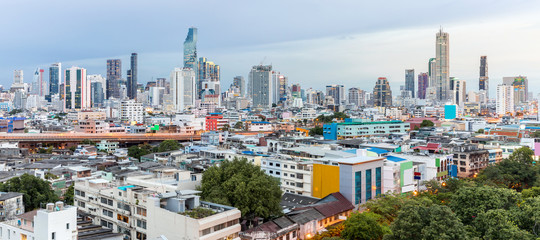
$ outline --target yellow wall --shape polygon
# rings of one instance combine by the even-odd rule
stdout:
[[[337,166],[318,164],[313,164],[313,174],[312,193],[313,197],[322,198],[330,194],[330,193],[339,192],[339,167]]]

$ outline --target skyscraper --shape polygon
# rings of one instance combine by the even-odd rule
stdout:
[[[413,98],[415,98],[415,76],[414,69],[406,69],[405,72],[405,89],[406,91],[410,91],[412,99]]]
[[[23,78],[23,70],[14,70],[14,73],[13,82],[10,89],[11,92],[15,92],[19,90],[26,90],[27,87],[25,86]]]
[[[438,102],[444,102],[450,100],[451,95],[451,91],[449,87],[449,34],[445,32],[442,32],[442,27],[436,35],[436,53],[435,72],[435,78],[434,85]]]
[[[95,82],[91,82],[91,95],[92,107],[102,107],[104,102],[104,95],[102,82],[97,81]]]
[[[293,98],[301,98],[301,88],[300,84],[292,84],[291,89],[291,94]]]
[[[486,95],[486,98],[489,99],[489,82],[488,71],[487,56],[481,56],[480,61],[479,88],[480,91],[484,90]]]
[[[243,76],[237,76],[233,78],[233,83],[232,85],[236,87],[240,90],[240,95],[241,97],[245,97],[245,80]]]
[[[61,63],[53,63],[49,68],[49,93],[50,95],[59,94],[59,86],[61,82],[62,76]]]
[[[64,93],[65,93],[64,102],[64,111],[72,109],[80,110],[89,109],[91,108],[91,85],[86,76],[86,69],[77,67],[72,67],[65,70]]]
[[[466,81],[454,77],[450,77],[450,89],[452,92],[452,103],[461,107],[463,107],[466,97]]]
[[[417,97],[420,99],[426,99],[426,95],[427,89],[429,86],[429,78],[428,73],[420,73],[418,76],[418,88]]]
[[[343,85],[327,85],[326,88],[326,96],[330,96],[333,98],[334,102],[335,105],[339,105],[343,104],[346,100],[345,96],[344,87]]]
[[[275,94],[272,92],[274,89],[272,79],[272,65],[257,65],[253,66],[249,74],[248,94],[252,101],[252,106],[256,108],[270,108],[272,105],[272,96]]]
[[[119,81],[121,78],[121,60],[119,59],[108,59],[107,62],[106,91],[106,97],[107,99],[112,98],[120,98],[120,86]]]
[[[512,85],[499,84],[497,87],[496,109],[496,111],[497,115],[506,115],[509,113],[514,113],[514,89]]]
[[[137,97],[137,83],[138,85],[137,78],[137,53],[132,53],[131,55],[130,64],[131,62],[130,68],[127,73],[127,97],[130,99],[136,99]]]
[[[190,27],[188,31],[188,34],[184,42],[184,54],[183,63],[184,67],[187,67],[193,69],[196,73],[197,71],[197,66],[198,68],[197,59],[198,61],[197,55],[197,51],[196,47],[197,43],[197,28],[191,27]]]
[[[508,85],[513,87],[514,100],[514,104],[518,104],[525,103],[528,101],[528,80],[526,76],[517,76],[515,77],[503,77],[503,83],[504,85]]]
[[[41,96],[45,96],[45,85],[46,85],[43,79],[44,71],[44,70],[39,68],[35,71],[32,85],[31,94]]]
[[[390,86],[388,81],[387,78],[383,77],[379,77],[374,88],[373,92],[373,96],[374,106],[379,107],[387,107],[392,106],[392,94]]]
[[[364,104],[364,95],[365,95],[364,91],[358,88],[354,87],[348,90],[348,103],[357,106],[363,106]]]
[[[200,93],[203,89],[202,83],[205,81],[219,83],[220,81],[220,66],[208,60],[207,58],[201,57],[198,62],[198,66],[192,69],[198,69],[197,80],[197,92],[199,97],[197,98],[200,98]],[[215,91],[219,94],[221,93],[221,89],[215,89]]]
[[[196,81],[195,72],[190,68],[175,68],[171,73],[171,94],[173,99],[173,103],[177,112],[182,112],[187,108],[195,106],[196,94]]]

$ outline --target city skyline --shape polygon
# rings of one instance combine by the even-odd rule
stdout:
[[[48,33],[40,41],[24,39],[25,34],[10,36],[0,42],[5,56],[19,56],[15,59],[2,57],[0,61],[0,83],[7,88],[11,83],[13,70],[20,69],[30,73],[37,67],[46,68],[55,62],[62,62],[65,69],[74,66],[87,68],[89,74],[106,74],[105,59],[118,58],[125,62],[129,62],[129,52],[139,52],[139,82],[143,83],[161,77],[167,77],[173,67],[182,67],[182,46],[189,26],[198,27],[198,55],[208,57],[221,66],[223,86],[228,86],[236,75],[247,76],[251,67],[266,59],[263,64],[271,64],[288,77],[290,81],[299,83],[303,86],[323,90],[326,84],[343,83],[345,88],[356,87],[366,90],[372,89],[378,77],[386,77],[395,93],[404,82],[403,70],[413,68],[418,72],[427,72],[427,60],[434,56],[433,38],[440,25],[451,35],[450,66],[450,76],[469,81],[470,90],[477,90],[478,82],[479,56],[486,55],[490,60],[490,81],[494,87],[503,81],[501,77],[519,75],[529,76],[531,89],[538,87],[534,80],[540,76],[540,72],[534,66],[540,64],[534,55],[536,46],[532,41],[538,21],[531,17],[540,4],[522,2],[509,4],[497,3],[486,7],[486,13],[481,12],[474,15],[473,10],[484,6],[483,2],[473,3],[461,2],[455,6],[469,6],[459,17],[444,13],[437,19],[431,14],[401,23],[394,21],[372,23],[373,27],[344,24],[346,18],[361,20],[346,9],[342,16],[325,24],[309,15],[307,19],[319,24],[324,33],[314,32],[312,25],[299,32],[280,21],[270,22],[268,29],[279,29],[278,33],[273,30],[258,37],[248,31],[237,31],[249,27],[250,23],[242,23],[235,17],[229,20],[232,25],[219,30],[202,20],[185,20],[197,11],[174,21],[174,31],[158,28],[152,31],[153,35],[141,40],[127,41],[120,37],[126,32],[119,32],[106,42],[112,46],[107,48],[92,42],[96,36],[84,35],[85,41],[67,44],[65,39],[54,43]],[[25,7],[10,2],[4,9],[9,9],[3,18],[13,16],[13,12],[28,17]],[[159,21],[141,17],[141,32],[148,32],[151,24],[173,25],[163,23],[173,17]],[[18,29],[24,33],[28,19],[19,23],[7,24],[2,27],[3,32]],[[408,4],[413,8],[429,9],[444,6],[444,3],[425,3]],[[72,24],[81,24],[90,28],[90,32],[97,31],[85,20],[76,18]],[[301,14],[295,4],[288,15]],[[325,10],[335,14],[340,7],[330,7]],[[133,8],[140,10],[147,5],[138,2]],[[316,13],[321,11],[316,4],[309,9]],[[58,20],[64,21],[70,16],[61,16]],[[165,5],[178,6],[172,3],[163,3],[160,8]],[[113,10],[124,2],[113,4]],[[218,14],[209,18],[214,20],[222,15]],[[517,18],[513,15],[517,10],[521,13]],[[393,20],[404,17],[398,13]],[[80,51],[70,51],[77,46]],[[432,17],[433,21],[426,21],[427,17]],[[494,94],[495,89],[491,88],[489,93]],[[97,6],[86,4],[91,9]],[[246,7],[257,7],[251,3]],[[391,8],[390,13],[398,10]],[[337,41],[341,44],[330,44]]]

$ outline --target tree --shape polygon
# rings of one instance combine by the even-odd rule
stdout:
[[[239,121],[235,123],[234,128],[237,129],[243,130],[244,125],[243,122]]]
[[[532,234],[526,231],[521,229],[514,223],[511,215],[509,211],[502,209],[493,209],[483,213],[480,213],[478,217],[474,220],[473,224],[478,235],[484,239],[498,239],[502,240],[509,239],[521,239],[525,240],[530,239],[530,240],[535,239]]]
[[[434,125],[434,123],[432,121],[428,120],[423,120],[420,125],[420,128],[427,127],[433,127]]]
[[[200,189],[202,191],[201,196],[203,200],[235,207],[240,210],[244,219],[250,220],[256,217],[261,217],[267,219],[274,216],[281,216],[281,210],[280,204],[282,191],[279,186],[279,180],[266,174],[257,166],[250,163],[244,158],[240,160],[236,158],[231,161],[227,160],[221,162],[219,166],[215,166],[211,167],[203,173]]]
[[[441,239],[447,240],[458,239],[467,239],[465,228],[457,216],[453,213],[449,207],[440,205],[432,204],[430,200],[424,199],[425,200],[408,202],[401,208],[396,219],[390,226],[392,233],[384,237],[384,239]]]
[[[230,125],[229,124],[226,124],[219,130],[224,131],[229,131],[230,127]]]
[[[456,192],[452,197],[449,205],[451,208],[462,221],[465,224],[470,224],[479,214],[492,209],[508,209],[516,205],[520,200],[520,195],[515,190],[509,189],[498,188],[490,186],[482,186],[478,187],[463,187],[456,191]]]
[[[481,128],[477,130],[476,133],[483,134],[484,133],[484,129]]]
[[[382,239],[384,235],[390,233],[389,227],[385,224],[379,224],[379,221],[383,218],[379,215],[371,212],[365,212],[363,213],[352,213],[348,219],[344,223],[344,229],[341,233],[341,236],[345,239],[372,240]]]
[[[23,199],[25,210],[28,211],[41,207],[41,204],[44,204],[58,201],[60,199],[58,197],[52,189],[49,182],[46,181],[32,175],[24,174],[19,177],[14,177],[3,183],[0,183],[0,191],[5,192],[18,192],[24,194]]]
[[[536,138],[540,138],[540,131],[537,131],[533,132],[531,137]]]
[[[95,142],[88,139],[83,139],[85,140],[82,140],[81,144],[84,145],[96,145],[96,144]]]
[[[364,206],[366,207],[367,211],[380,215],[383,218],[379,221],[389,224],[393,222],[397,216],[398,212],[405,203],[409,201],[414,201],[406,197],[396,194],[384,194],[375,199],[367,202]]]
[[[175,140],[166,140],[162,142],[161,142],[157,150],[159,152],[163,152],[177,150],[180,148],[180,144]]]
[[[148,145],[149,144],[145,144],[143,145],[138,145],[140,146],[135,145],[128,148],[128,156],[139,159],[140,161],[141,156],[143,156],[149,154],[153,152],[152,146]],[[157,147],[156,150],[158,150]]]
[[[534,152],[525,146],[516,150],[506,159],[494,165],[491,165],[484,169],[478,176],[478,181],[490,182],[520,191],[534,185],[538,179],[538,167],[533,165],[533,158]]]
[[[540,237],[540,197],[534,197],[532,198],[528,198],[523,201],[518,207],[510,209],[510,215],[515,222],[520,228],[528,231],[536,236],[537,238]]]
[[[66,204],[73,205],[74,201],[74,184],[72,184],[63,195],[63,199]]]
[[[521,192],[524,199],[528,198],[532,198],[535,197],[540,196],[540,187],[531,187],[533,188],[525,189]]]
[[[312,136],[319,135],[323,135],[323,128],[322,128],[318,126],[315,127],[311,129],[310,128],[309,135]]]
[[[335,112],[335,113],[329,116],[319,115],[316,119],[316,121],[325,123],[329,123],[333,121],[333,119],[343,119],[350,118],[350,116],[349,116],[344,113],[340,112]]]

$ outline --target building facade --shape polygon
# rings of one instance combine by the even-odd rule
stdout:
[[[420,73],[418,76],[418,83],[417,98],[422,99],[426,99],[426,92],[429,85],[429,78],[428,73]]]
[[[327,85],[326,88],[326,96],[330,96],[333,98],[334,102],[334,104],[339,105],[345,103],[345,97],[344,86],[342,85]]]
[[[137,53],[133,53],[131,54],[130,63],[130,68],[127,73],[127,97],[130,99],[136,99],[137,97],[138,74],[138,68],[137,70],[138,61],[138,57]]]
[[[197,94],[196,91],[196,75],[192,68],[176,68],[171,74],[171,95],[173,99],[173,103],[177,112],[181,112],[188,108],[194,107]]]
[[[374,106],[379,107],[388,107],[392,106],[392,93],[388,80],[384,77],[379,77],[374,88],[373,93],[373,98]]]
[[[333,140],[354,138],[361,137],[367,137],[371,136],[384,135],[394,133],[406,133],[409,129],[411,124],[400,121],[379,121],[377,122],[354,122],[332,123],[323,125],[323,135],[325,139]]]
[[[91,88],[90,81],[87,80],[86,69],[77,67],[72,67],[65,70],[64,93],[64,111],[71,110],[83,110],[91,108]]]
[[[501,84],[497,86],[496,111],[497,115],[502,115],[513,114],[514,112],[514,90],[513,86]]]
[[[119,59],[108,59],[107,62],[107,66],[106,87],[106,97],[107,99],[111,98],[115,98],[119,99],[120,97],[120,86],[119,82],[121,78],[121,60]]]
[[[449,47],[449,33],[443,32],[442,27],[436,35],[436,50],[435,69],[434,73],[435,77],[434,85],[436,94],[436,100],[439,102],[445,102],[451,99],[451,93],[449,85]]]
[[[144,119],[144,112],[142,103],[134,101],[135,100],[125,100],[121,102],[120,107],[120,117],[121,121],[130,122],[143,123]]]
[[[248,94],[252,101],[252,107],[259,108],[270,108],[272,105],[272,97],[274,94],[273,92],[274,88],[272,78],[272,65],[256,65],[258,66],[253,66],[249,74],[249,79]]]
[[[486,99],[489,99],[489,84],[488,69],[487,56],[481,56],[480,58],[480,62],[479,81],[479,90],[481,91],[485,91],[486,97]]]
[[[410,91],[412,99],[413,98],[415,98],[415,73],[414,69],[406,69],[405,72],[405,89],[406,91]]]

